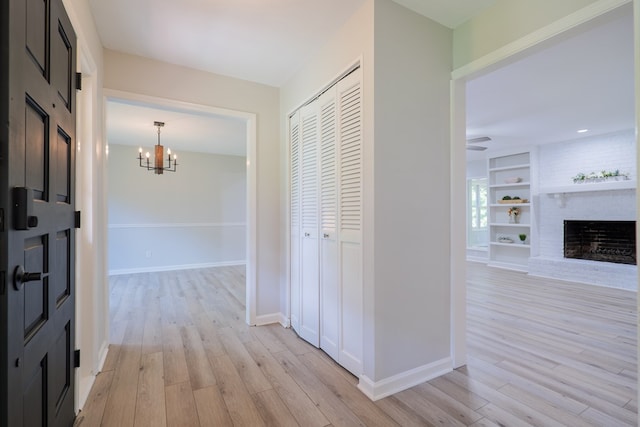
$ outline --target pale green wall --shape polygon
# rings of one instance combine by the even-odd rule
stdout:
[[[454,69],[469,63],[564,17],[597,1],[598,0],[497,0],[493,5],[475,16],[455,29],[453,37],[453,61]]]

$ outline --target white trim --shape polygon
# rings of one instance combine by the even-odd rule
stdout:
[[[237,260],[235,261],[229,261],[209,263],[190,264],[163,266],[151,266],[138,268],[124,269],[110,270],[109,275],[111,276],[129,274],[156,272],[161,272],[183,270],[207,268],[233,266],[246,265],[246,261]]]
[[[451,266],[450,271],[450,297],[451,301],[450,320],[451,329],[450,354],[454,368],[465,365],[467,352],[466,341],[467,316],[466,305],[466,266],[464,262],[467,255],[467,202],[466,151],[466,86],[463,80],[453,80],[450,85],[450,104],[452,109],[450,119],[450,133],[451,137],[450,152],[451,157],[450,204],[451,213],[450,236],[451,243],[450,248]],[[462,168],[456,168],[456,165],[466,165]],[[455,110],[453,106],[459,106]]]
[[[514,56],[522,53],[528,49],[563,33],[630,2],[632,0],[599,0],[573,13],[496,50],[456,69],[452,73],[452,79],[454,80],[466,77],[481,71],[486,72],[491,67],[507,59],[512,59]]]
[[[365,375],[361,375],[357,387],[370,399],[375,401],[425,382],[445,374],[452,371],[452,362],[450,358],[446,358],[412,369],[376,382],[372,381]]]
[[[261,326],[273,324],[277,323],[286,328],[289,326],[289,321],[283,313],[271,313],[273,314],[257,316],[256,318],[256,322],[255,326]]]
[[[108,229],[125,229],[148,228],[199,228],[232,227],[245,227],[247,223],[142,223],[138,224],[109,224]]]
[[[466,322],[466,299],[461,297],[466,294],[466,282],[464,278],[466,270],[466,260],[465,251],[455,246],[461,244],[456,230],[462,223],[466,229],[466,219],[458,214],[460,210],[466,213],[466,206],[459,206],[456,202],[457,195],[464,191],[458,182],[466,172],[466,155],[460,156],[461,136],[466,135],[466,122],[460,118],[465,115],[465,101],[464,96],[467,80],[481,73],[486,73],[524,54],[530,49],[554,37],[577,27],[630,2],[632,0],[599,0],[561,19],[457,69],[452,72],[451,91],[451,133],[450,137],[451,155],[451,207],[452,211],[451,234],[452,238],[451,247],[451,355],[455,368],[466,362],[466,328],[461,328]],[[639,89],[636,84],[636,103],[638,106]],[[640,0],[633,0],[637,9]],[[636,65],[638,62],[638,53],[636,48]]]
[[[205,105],[145,95],[137,93],[104,88],[103,93],[105,106],[104,111],[106,117],[106,103],[112,99],[119,99],[130,100],[155,105],[181,109],[187,111],[222,115],[246,120],[246,154],[247,174],[246,247],[246,262],[247,267],[246,274],[246,322],[251,325],[255,323],[257,306],[256,302],[257,294],[257,266],[258,262],[257,245],[257,191],[257,115],[252,113]],[[106,191],[106,185],[103,184],[103,191]],[[106,125],[104,131],[106,136]]]
[[[83,409],[92,388],[95,382],[98,373],[101,372],[107,357],[109,345],[106,341],[102,343],[101,348],[99,352],[98,365],[95,371],[92,371],[92,375],[83,378],[79,378],[79,383],[81,386],[76,390],[78,401],[78,406],[75,411],[77,412]]]

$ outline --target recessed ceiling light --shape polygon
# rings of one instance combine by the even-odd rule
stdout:
[[[585,133],[589,131],[589,129],[581,129],[576,132],[578,133]]]

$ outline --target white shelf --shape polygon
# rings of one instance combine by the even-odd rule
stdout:
[[[529,203],[499,203],[497,204],[491,204],[488,206],[493,207],[528,207],[532,205]]]
[[[494,242],[490,242],[490,244],[496,246],[515,247],[520,248],[527,249],[531,248],[529,244],[523,244],[519,242],[508,243]]]
[[[490,223],[490,226],[495,227],[528,227],[531,225],[527,223]]]
[[[506,171],[512,170],[529,168],[529,164],[518,164],[520,165],[516,165],[501,167],[493,168],[489,169],[489,172]]]
[[[558,186],[542,187],[540,190],[540,194],[548,194],[571,193],[583,192],[604,191],[636,189],[636,184],[635,180],[626,180],[622,181],[614,181],[594,183],[585,183],[562,186]]]
[[[527,182],[519,182],[517,183],[509,183],[497,184],[493,184],[488,187],[492,188],[501,188],[520,187],[529,187],[531,183]]]

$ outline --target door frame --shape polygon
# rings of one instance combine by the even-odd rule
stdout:
[[[246,195],[246,276],[246,323],[250,325],[256,325],[256,318],[257,276],[256,272],[257,260],[257,131],[257,117],[255,113],[246,112],[211,106],[180,101],[166,98],[156,97],[129,92],[109,89],[104,88],[103,93],[103,125],[104,138],[108,150],[108,142],[106,134],[107,111],[106,104],[112,100],[123,100],[201,113],[221,115],[246,120],[246,162],[247,166],[246,173],[247,180]],[[107,207],[105,203],[103,215],[107,218]]]
[[[635,84],[637,157],[640,165],[640,152],[638,148],[640,123],[640,47],[640,0],[599,0],[594,3],[459,68],[453,70],[450,89],[451,105],[450,117],[451,129],[450,136],[451,174],[450,178],[451,204],[451,280],[451,357],[454,369],[466,364],[467,351],[466,346],[466,217],[466,198],[459,196],[466,194],[466,151],[465,147],[466,133],[466,82],[475,77],[487,73],[527,55],[535,48],[582,25],[587,25],[595,19],[621,6],[633,2],[635,22],[635,64],[636,86]],[[640,197],[638,204],[640,210]]]

